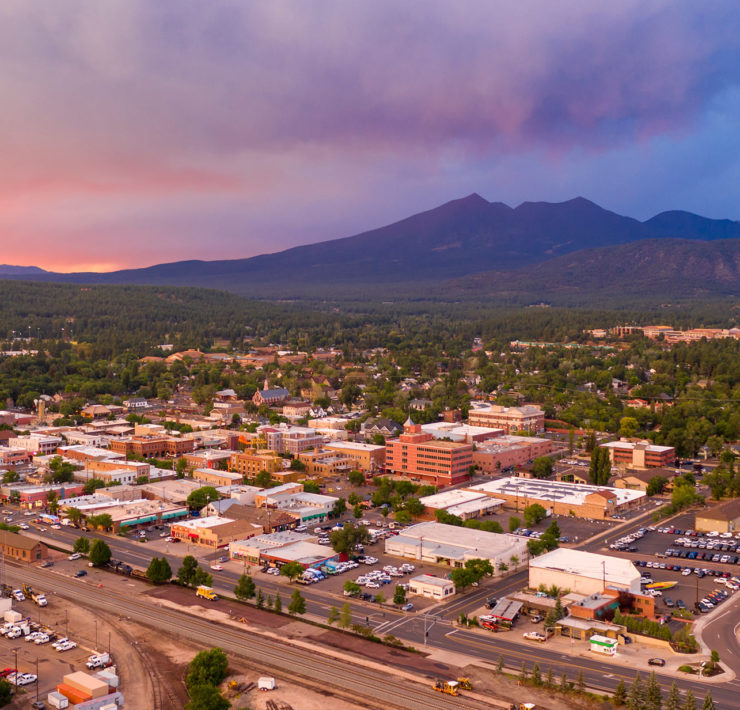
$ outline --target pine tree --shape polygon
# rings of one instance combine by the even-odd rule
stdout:
[[[578,693],[584,693],[585,689],[585,684],[582,669],[579,673],[578,678],[576,684],[576,689]]]
[[[547,688],[553,688],[554,684],[554,680],[553,671],[551,667],[548,670],[545,681],[545,684]]]
[[[520,679],[523,684],[528,678],[528,674],[527,670],[526,661],[523,661],[520,674]]]
[[[340,615],[338,623],[338,626],[342,628],[349,628],[352,622],[351,617],[351,609],[348,602],[342,606]]]
[[[535,663],[533,667],[532,674],[532,681],[535,686],[542,686],[542,678],[540,670],[538,663]]]
[[[560,686],[561,693],[562,692],[567,692],[569,689],[569,684],[566,673],[563,673],[561,677]]]
[[[294,589],[291,598],[289,605],[288,610],[291,615],[300,614],[305,614],[306,610],[306,605],[305,600],[300,593],[298,589]]]
[[[256,606],[260,609],[264,608],[265,602],[264,596],[262,591],[260,588],[257,593],[256,602]]]
[[[273,607],[273,600],[271,595],[268,595],[266,602],[267,607],[270,609],[274,608]]]
[[[627,708],[630,710],[644,710],[645,704],[645,689],[639,673],[638,672],[630,688],[627,698]]]
[[[683,710],[696,710],[696,702],[692,690],[688,689],[686,693]]]
[[[645,692],[645,706],[646,710],[661,710],[662,706],[662,694],[660,686],[657,681],[654,670],[648,680]]]
[[[274,611],[280,613],[282,610],[282,601],[278,591],[275,596],[274,605]]]
[[[237,599],[241,601],[245,601],[254,597],[255,595],[255,583],[251,576],[248,576],[242,573],[234,589],[234,593]]]
[[[330,609],[327,620],[328,625],[333,625],[337,621],[339,617],[339,613],[338,609],[334,605]]]
[[[680,701],[680,696],[677,684],[676,684],[675,680],[672,684],[668,694],[663,705],[663,710],[681,710]]]
[[[613,697],[613,701],[615,706],[620,707],[624,705],[626,701],[627,697],[627,693],[625,685],[622,679],[620,679],[618,684],[615,689]]]
[[[704,699],[702,710],[716,710],[716,706],[713,700],[709,691],[708,691]]]
[[[498,673],[502,673],[504,666],[504,659],[502,655],[499,655],[497,662],[497,666],[496,669]]]

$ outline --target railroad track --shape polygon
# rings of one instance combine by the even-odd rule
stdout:
[[[469,697],[447,697],[443,699],[429,687],[425,687],[423,678],[418,684],[363,665],[351,658],[343,659],[289,644],[283,641],[201,618],[181,611],[156,606],[150,602],[128,597],[110,589],[102,593],[81,582],[54,573],[57,594],[105,611],[120,613],[138,622],[184,636],[207,646],[217,645],[227,652],[247,659],[254,665],[293,677],[307,680],[310,684],[328,687],[338,694],[353,700],[364,699],[366,708],[416,710],[463,708],[470,710],[477,708],[490,708],[491,704]],[[32,583],[49,584],[51,575],[32,568],[27,568],[13,576],[20,580],[21,576]]]

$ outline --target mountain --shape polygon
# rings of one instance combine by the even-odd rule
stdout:
[[[50,273],[40,268],[35,266],[21,266],[0,264],[0,276],[29,276]]]
[[[708,296],[740,296],[740,239],[728,239],[709,242],[666,238],[643,240],[629,244],[579,251],[519,270],[486,272],[446,282],[441,290],[451,295],[496,298],[542,299],[563,302],[563,297],[591,299],[597,293],[599,297],[630,296],[658,296],[688,298]]]
[[[427,294],[431,288],[438,297],[438,283],[479,273],[513,271],[524,279],[528,269],[541,264],[542,273],[536,269],[531,273],[558,277],[545,265],[573,253],[646,241],[642,251],[658,248],[658,241],[677,238],[710,242],[740,237],[740,223],[727,220],[713,220],[685,212],[664,212],[645,222],[616,214],[580,197],[561,203],[525,202],[515,208],[473,194],[395,223],[350,237],[292,248],[281,252],[244,259],[213,261],[185,261],[107,273],[54,274],[46,272],[5,275],[14,278],[80,283],[117,284],[181,285],[218,288],[245,295],[270,298],[333,297],[341,293],[368,297],[404,289],[407,294]],[[660,273],[664,268],[657,259],[652,266]]]

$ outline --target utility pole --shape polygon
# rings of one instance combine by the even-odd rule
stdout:
[[[606,563],[605,560],[602,560],[602,564],[603,582],[603,589],[604,593],[606,589],[606,582],[605,567]]]
[[[39,659],[37,654],[36,661],[36,675],[37,679],[36,684],[36,700],[38,706],[39,696],[39,687],[40,683],[39,678]]]
[[[95,649],[97,653],[98,647],[98,623],[96,618],[95,621]]]

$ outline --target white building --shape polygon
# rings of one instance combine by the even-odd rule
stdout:
[[[450,580],[428,574],[423,574],[409,580],[409,593],[437,600],[445,599],[455,594],[456,589],[454,583]]]
[[[486,532],[474,529],[431,522],[425,522],[409,527],[396,536],[392,536],[386,540],[385,550],[387,554],[455,567],[461,567],[470,559],[488,559],[497,573],[501,571],[501,565],[511,568],[526,562],[529,556],[526,539],[511,535]]]
[[[506,501],[502,499],[491,498],[484,493],[480,493],[459,489],[454,489],[421,498],[420,502],[429,510],[444,510],[448,513],[458,516],[464,520],[486,514],[492,513],[501,509]]]
[[[641,591],[640,574],[630,560],[571,549],[559,548],[529,561],[529,586],[536,590],[541,584],[549,587],[554,585],[562,589],[567,589],[571,592],[587,595],[602,592],[608,587],[625,590],[637,595]]]
[[[18,449],[22,449],[36,455],[50,455],[55,453],[57,448],[62,442],[62,438],[51,436],[42,436],[32,434],[28,436],[15,437],[8,440],[7,444],[9,448]]]

